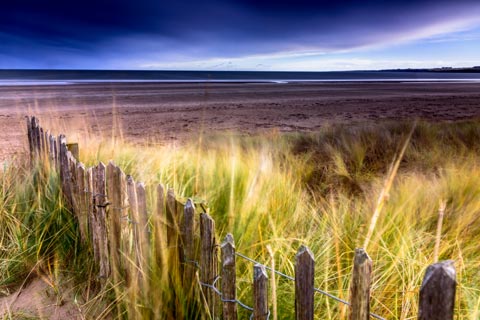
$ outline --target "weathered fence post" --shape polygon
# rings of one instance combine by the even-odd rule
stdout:
[[[297,320],[312,320],[314,316],[314,258],[312,253],[308,247],[302,245],[297,252],[295,264],[295,311]]]
[[[88,237],[88,199],[87,192],[86,175],[87,175],[85,167],[82,163],[78,162],[76,172],[77,194],[78,196],[76,213],[79,226],[80,233],[82,241],[86,244]]]
[[[372,267],[372,261],[366,252],[363,248],[357,248],[355,251],[355,255],[353,263],[353,272],[350,287],[350,315],[349,319],[354,320],[368,320],[370,316],[370,291]]]
[[[419,311],[418,320],[452,320],[454,317],[454,310],[456,286],[456,273],[453,260],[446,260],[430,265],[427,269],[420,290]]]
[[[33,158],[33,151],[34,153],[33,144],[33,135],[32,126],[32,122],[31,118],[27,116],[26,120],[27,124],[27,136],[29,145],[30,159],[32,162]]]
[[[227,234],[224,241],[221,245],[222,273],[221,272],[222,281],[221,285],[222,290],[223,310],[223,319],[228,320],[236,320],[237,318],[236,290],[236,271],[235,248],[233,235]]]
[[[253,319],[258,320],[265,320],[269,317],[268,303],[267,284],[268,278],[266,272],[265,266],[258,263],[254,265],[253,294],[254,294]]]
[[[184,277],[183,281],[185,293],[189,296],[192,292],[195,277],[196,267],[193,263],[195,260],[195,245],[194,240],[195,220],[195,209],[193,201],[190,199],[188,199],[184,208],[184,214],[182,224],[182,242],[184,253],[184,258],[185,262],[184,269]]]
[[[136,239],[140,264],[141,266],[146,265],[148,256],[149,229],[148,222],[147,202],[146,197],[146,192],[144,183],[138,182],[136,188],[137,197],[138,203],[138,216],[134,218],[137,232],[136,233]]]
[[[94,227],[96,219],[95,218],[96,213],[95,200],[95,190],[96,182],[95,184],[96,177],[94,173],[95,169],[94,167],[89,167],[86,172],[86,181],[88,205],[88,225],[90,237],[90,240],[92,244],[94,256],[94,261],[99,261],[99,253],[98,242],[96,239],[97,236]]]
[[[138,205],[137,192],[135,182],[132,176],[128,174],[127,179],[127,192],[129,208],[129,218],[131,223],[129,227],[130,231],[129,233],[133,233],[133,237],[136,238],[136,228],[134,224],[138,218]],[[129,251],[135,251],[137,250],[135,241],[129,244]]]
[[[55,137],[50,134],[49,137],[50,156],[51,165],[53,168],[57,168],[57,164],[56,145],[56,141]]]
[[[202,212],[200,219],[201,254],[200,265],[200,281],[205,284],[210,285],[214,285],[218,278],[217,269],[218,258],[215,234],[215,221],[207,214]],[[217,303],[217,299],[216,294],[213,289],[206,286],[202,286],[203,292],[207,302],[212,318],[218,318],[220,312],[216,309]]]
[[[39,128],[40,149],[40,155],[39,159],[40,159],[44,158],[45,154],[45,140],[44,131],[42,127]]]
[[[99,257],[99,278],[107,278],[110,274],[108,239],[106,223],[106,208],[108,204],[106,194],[106,167],[101,161],[94,170],[95,180],[95,184],[94,205],[95,209],[94,216],[94,224],[92,227],[96,236],[96,241],[98,241]]]
[[[167,243],[169,247],[177,245],[178,237],[178,223],[176,213],[176,203],[175,194],[173,189],[168,189],[167,194],[166,208],[167,228]]]
[[[152,217],[152,221],[154,233],[152,236],[155,238],[155,244],[153,248],[155,257],[156,257],[156,262],[159,267],[160,265],[162,269],[166,267],[167,262],[166,247],[166,230],[165,197],[165,189],[162,184],[158,184],[156,190],[156,212]]]
[[[108,212],[110,250],[111,259],[113,269],[117,272],[116,277],[118,272],[124,268],[120,257],[121,241],[121,223],[122,215],[124,215],[124,201],[125,203],[124,194],[125,176],[121,169],[116,166],[111,160],[107,166],[107,184],[108,196],[110,204]]]

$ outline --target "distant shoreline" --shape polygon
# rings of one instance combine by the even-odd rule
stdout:
[[[112,80],[65,80],[61,81],[55,80],[0,80],[0,86],[20,87],[25,86],[57,86],[80,85],[86,85],[103,84],[107,85],[114,84],[128,84],[132,85],[137,84],[192,84],[196,83],[201,84],[205,83],[226,84],[273,84],[302,83],[383,83],[475,83],[480,82],[480,78],[476,79],[464,78],[445,79],[435,78],[413,79],[401,78],[396,79],[320,79],[322,80],[300,79],[262,80],[263,79],[255,80]]]
[[[21,85],[57,85],[86,84],[137,83],[268,83],[339,82],[420,82],[431,81],[435,82],[450,81],[458,82],[473,81],[480,81],[480,69],[470,69],[478,72],[466,72],[466,69],[459,70],[455,69],[408,70],[358,71],[308,72],[258,71],[147,71],[99,70],[0,70],[0,85],[4,86]]]

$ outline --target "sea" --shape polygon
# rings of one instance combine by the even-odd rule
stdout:
[[[0,70],[0,86],[37,85],[66,85],[87,83],[138,82],[155,82],[172,83],[205,82],[264,83],[315,82],[434,82],[480,82],[480,67],[478,71],[470,69],[468,72],[411,70],[369,71],[344,71],[322,72],[250,71],[167,71],[113,70],[46,70],[6,69]]]

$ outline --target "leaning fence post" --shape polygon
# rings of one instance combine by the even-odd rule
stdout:
[[[231,234],[227,234],[224,241],[221,245],[222,273],[221,277],[222,283],[222,289],[223,311],[223,319],[228,320],[236,320],[237,318],[236,290],[236,267],[234,238]]]
[[[353,272],[350,287],[350,315],[349,319],[354,320],[368,320],[370,316],[370,291],[372,267],[372,261],[366,252],[363,248],[357,248],[355,251],[355,255],[353,263]]]
[[[448,320],[452,320],[454,316],[454,309],[456,286],[456,272],[453,260],[446,260],[430,265],[427,269],[420,290],[419,311],[418,320],[433,320],[437,319]]]
[[[202,213],[200,217],[200,226],[201,248],[200,271],[200,281],[204,284],[214,286],[218,278],[217,271],[217,262],[218,260],[215,233],[215,222],[208,214]],[[206,286],[202,286],[203,292],[207,302],[212,318],[218,317],[219,313],[216,309],[217,302],[216,295],[213,289]]]
[[[295,267],[295,311],[297,320],[312,320],[314,316],[314,258],[312,253],[308,247],[301,245],[296,256]]]
[[[268,319],[269,315],[268,304],[267,283],[268,279],[266,272],[265,266],[257,263],[254,266],[253,292],[254,296],[253,319],[258,320],[264,320]]]

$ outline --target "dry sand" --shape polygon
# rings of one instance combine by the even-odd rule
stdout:
[[[284,84],[264,83],[109,83],[41,86],[0,86],[0,126],[2,134],[0,141],[0,161],[22,152],[26,145],[24,117],[29,114],[39,116],[43,127],[65,132],[72,141],[88,134],[105,136],[122,135],[128,141],[139,143],[147,140],[156,142],[181,141],[202,132],[209,134],[225,131],[235,131],[248,134],[265,130],[296,131],[314,131],[329,122],[378,121],[385,119],[411,119],[418,118],[436,121],[476,118],[480,116],[480,83],[320,83],[285,83]]]

